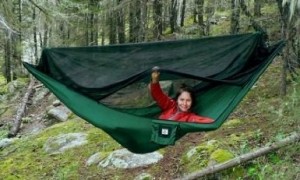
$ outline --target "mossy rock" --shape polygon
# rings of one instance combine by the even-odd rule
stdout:
[[[181,161],[184,166],[186,171],[188,172],[192,172],[203,168],[207,166],[209,162],[209,158],[211,153],[215,151],[215,149],[217,149],[219,145],[219,142],[215,140],[214,140],[209,141],[209,142],[201,144],[200,145],[195,147],[189,151],[183,156]]]

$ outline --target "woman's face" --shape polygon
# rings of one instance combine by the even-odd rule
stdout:
[[[177,104],[180,111],[185,112],[189,111],[192,105],[192,99],[190,93],[186,91],[184,91],[178,96],[177,100]]]

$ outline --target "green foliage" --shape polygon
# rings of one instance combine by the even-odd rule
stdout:
[[[0,140],[6,138],[8,133],[8,131],[1,128],[0,131]]]
[[[4,76],[2,75],[0,75],[0,85],[7,83],[6,82],[6,80]]]
[[[0,95],[6,94],[7,92],[7,86],[4,84],[6,84],[6,80],[4,76],[0,75]]]

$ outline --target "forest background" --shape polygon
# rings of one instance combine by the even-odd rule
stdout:
[[[15,80],[30,77],[22,65],[23,61],[37,64],[42,49],[49,47],[92,46],[114,44],[147,42],[197,38],[202,37],[245,33],[259,31],[265,33],[267,44],[272,44],[280,40],[285,40],[285,47],[276,62],[276,76],[267,78],[269,84],[276,85],[272,92],[263,96],[278,98],[280,106],[288,109],[287,113],[292,114],[298,106],[299,94],[297,89],[299,82],[298,76],[300,57],[300,0],[170,0],[38,0],[1,0],[0,15],[0,95],[7,93],[6,85]],[[291,121],[294,129],[300,128],[294,114]],[[293,177],[299,173],[295,170]],[[299,153],[296,160],[299,164]],[[281,117],[287,116],[282,112]]]
[[[0,60],[1,74],[5,77],[6,83],[27,74],[21,64],[24,61],[37,64],[42,48],[62,46],[87,46],[158,41],[174,39],[183,39],[210,36],[244,33],[258,31],[265,32],[268,37],[267,41],[272,42],[282,39],[287,41],[283,57],[284,62],[282,73],[282,94],[286,94],[286,81],[288,72],[293,78],[299,61],[299,10],[300,2],[296,0],[252,0],[248,1],[240,0],[214,0],[210,1],[200,0],[130,0],[64,0],[60,1],[52,0],[44,0],[36,2],[32,0],[1,0],[0,19],[1,30],[0,35],[1,40],[0,47]]]

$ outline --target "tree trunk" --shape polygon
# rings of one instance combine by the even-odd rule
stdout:
[[[177,8],[178,10],[177,4],[177,0],[171,0],[170,15],[170,25],[171,33],[174,33],[176,28],[177,20]]]
[[[129,5],[129,42],[135,42],[135,38],[136,34],[134,33],[137,33],[133,30],[135,30],[135,25],[136,27],[135,22],[136,24],[134,9],[136,8],[135,5],[134,1],[131,1]]]
[[[135,20],[136,18],[135,28],[134,28],[136,33],[136,37],[135,42],[141,42],[143,39],[142,27],[141,29],[143,22],[142,23],[141,12],[141,0],[136,0],[135,4],[136,3],[135,7],[136,5],[135,12]]]
[[[98,45],[98,31],[97,24],[98,18],[97,13],[98,7],[97,2],[98,4],[98,0],[89,0],[88,3],[88,9],[89,11],[86,16],[87,16],[87,34],[88,46],[94,45]]]
[[[107,12],[107,17],[106,22],[108,26],[109,40],[109,44],[116,44],[117,42],[117,33],[116,22],[116,18],[115,16],[116,10],[113,8],[114,4],[115,6],[114,1],[113,1],[108,4],[112,7],[106,7],[110,9]]]
[[[90,30],[89,35],[90,33],[89,37],[90,35],[89,40],[89,46],[94,45],[96,45],[96,40],[94,36],[95,31],[96,29],[94,28],[94,24],[95,18],[94,18],[95,16],[93,12],[89,14],[89,32]]]
[[[19,28],[19,32],[17,36],[16,43],[16,47],[15,45],[14,51],[16,55],[15,61],[16,65],[13,71],[16,76],[19,76],[21,75],[22,59],[22,49],[23,51],[22,44],[22,2],[23,1],[19,0],[17,5],[17,9]],[[16,78],[18,77],[14,77]]]
[[[247,5],[246,5],[244,0],[240,0],[240,6],[245,15],[249,18],[252,26],[256,31],[264,33],[264,37],[263,37],[264,39],[263,40],[267,41],[268,39],[266,31],[255,21],[253,16],[251,14],[247,8]]]
[[[254,151],[237,157],[233,159],[217,165],[210,166],[200,171],[193,173],[182,178],[180,179],[183,180],[190,180],[199,178],[208,175],[213,174],[232,167],[239,165],[248,161],[264,155],[268,153],[272,152],[280,148],[284,147],[288,145],[296,142],[300,140],[300,135],[299,133],[295,133],[290,136],[282,140],[272,144],[268,146],[263,147]]]
[[[42,47],[44,47],[42,48],[47,47],[48,43],[48,24],[46,23],[44,23],[43,39],[43,41]]]
[[[125,20],[124,16],[125,16],[123,8],[124,7],[119,7],[117,11],[118,12],[117,19],[117,24],[118,40],[119,44],[125,43]],[[120,5],[122,1],[123,0],[118,0],[118,5],[120,6]]]
[[[181,16],[180,22],[180,26],[183,27],[184,25],[185,14],[186,6],[186,0],[182,0]]]
[[[281,96],[285,96],[287,92],[287,78],[288,66],[289,50],[290,52],[289,42],[287,42],[285,50],[283,52],[283,64],[281,72],[281,83],[280,94]],[[282,38],[288,41],[289,39],[289,32],[288,25],[289,27],[288,19],[288,15],[289,9],[288,11],[288,7],[286,4],[283,8],[282,5],[282,0],[276,0],[277,4],[280,14],[281,19],[281,23],[282,31],[281,29],[282,37]]]
[[[153,12],[154,28],[153,28],[154,39],[161,40],[162,36],[162,6],[163,8],[162,4],[162,0],[154,0],[153,3]]]
[[[32,93],[33,87],[35,83],[34,79],[32,77],[31,80],[29,84],[26,92],[17,110],[17,113],[15,117],[13,126],[10,131],[8,135],[9,138],[14,137],[16,136],[20,129],[22,121],[22,118],[24,114],[26,109],[26,105],[29,99],[30,94]]]
[[[141,8],[142,7],[141,0],[134,0],[130,2],[129,19],[129,30],[130,34],[129,39],[130,42],[139,42],[144,40],[143,24],[144,24],[142,17],[142,13]]]
[[[254,0],[254,16],[256,17],[260,17],[261,15],[261,5],[262,1],[260,0]]]
[[[141,37],[140,41],[145,41],[147,37],[146,33],[148,28],[147,29],[148,18],[148,14],[147,1],[149,0],[142,0],[141,3],[141,18],[140,33],[140,37]]]
[[[5,50],[4,48],[5,52],[4,54],[5,58],[5,75],[6,81],[7,83],[11,82],[12,78],[11,73],[11,38],[9,33],[7,31],[7,34],[5,38]]]
[[[84,23],[86,28],[85,29],[85,33],[84,31],[85,37],[85,45],[88,46],[89,42],[89,34],[88,21],[89,23],[88,18],[88,14],[85,14],[84,19]]]
[[[195,1],[196,5],[196,10],[198,26],[200,27],[200,36],[204,36],[205,35],[205,31],[204,16],[204,0],[197,0]]]
[[[36,9],[37,8],[33,7],[33,14],[32,19],[34,24],[33,27],[33,34],[34,50],[34,63],[37,64],[38,60],[38,50],[37,35],[38,37],[37,33],[36,20]]]
[[[206,14],[206,22],[205,35],[209,36],[210,34],[211,20],[215,12],[215,6],[216,0],[211,1],[213,0],[207,2],[207,7],[205,8]]]
[[[231,16],[231,20],[230,33],[233,34],[237,34],[239,31],[239,27],[240,29],[239,24],[240,12],[239,8],[238,1],[234,0],[231,0],[231,9],[232,11]]]

